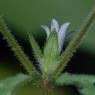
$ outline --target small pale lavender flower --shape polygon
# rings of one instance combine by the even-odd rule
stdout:
[[[57,32],[58,40],[58,49],[59,55],[62,49],[63,43],[64,45],[64,40],[66,36],[67,32],[66,31],[68,27],[70,24],[71,23],[67,22],[61,25],[60,29],[58,23],[55,19],[52,19],[51,25],[51,29],[47,28],[49,27],[45,25],[42,25],[42,27],[45,31],[47,35],[47,40],[49,36],[52,31],[55,30]]]

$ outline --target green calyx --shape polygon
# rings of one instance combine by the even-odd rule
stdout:
[[[44,50],[42,55],[42,52],[39,47],[37,43],[33,37],[31,33],[30,32],[29,39],[30,37],[30,42],[32,46],[35,56],[40,65],[41,71],[42,69],[43,77],[48,77],[49,74],[52,70],[55,65],[56,65],[58,57],[58,39],[57,32],[53,31],[50,35],[45,45]]]
[[[52,70],[57,63],[58,55],[58,41],[57,32],[53,31],[50,35],[46,43],[44,50],[44,58],[43,56],[41,67],[43,71],[43,74],[47,76]]]

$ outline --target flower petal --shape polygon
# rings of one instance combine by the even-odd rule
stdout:
[[[47,35],[47,39],[48,38],[50,34],[50,30],[47,26],[43,25],[40,26],[45,30],[45,31]]]
[[[51,31],[53,31],[55,29],[57,33],[59,29],[58,22],[54,19],[52,19],[51,26]]]
[[[58,35],[58,43],[59,49],[58,47],[59,50],[59,54],[61,52],[63,44],[64,44],[64,39],[67,33],[66,32],[67,29],[70,24],[71,23],[67,22],[65,23],[60,27]]]

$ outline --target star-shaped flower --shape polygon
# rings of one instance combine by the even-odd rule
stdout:
[[[63,43],[64,45],[64,40],[66,36],[67,32],[67,29],[70,24],[71,23],[67,22],[61,25],[60,29],[58,23],[55,19],[52,19],[51,25],[51,29],[47,28],[49,27],[45,25],[42,25],[42,27],[45,31],[47,35],[47,39],[48,39],[51,32],[55,30],[57,32],[58,40],[58,52],[60,55],[60,53],[62,49]]]

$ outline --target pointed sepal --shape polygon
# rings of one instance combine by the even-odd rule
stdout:
[[[44,50],[44,54],[43,61],[41,65],[41,67],[45,75],[48,75],[52,68],[56,65],[56,61],[58,54],[58,41],[57,32],[53,31],[50,35],[46,43]]]
[[[36,58],[39,63],[40,63],[41,59],[43,55],[41,50],[38,45],[33,36],[32,33],[29,32],[29,37],[30,43],[32,47]]]

